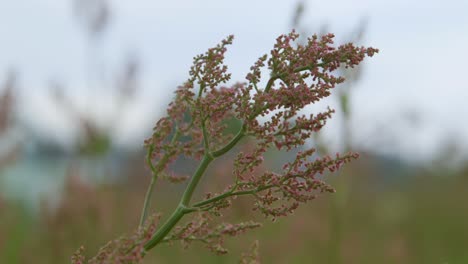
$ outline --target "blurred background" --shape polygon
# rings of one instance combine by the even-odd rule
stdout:
[[[322,154],[351,150],[361,153],[360,159],[328,178],[338,193],[323,196],[298,210],[294,216],[265,224],[263,228],[226,241],[231,253],[225,256],[215,256],[198,244],[184,251],[180,245],[164,246],[151,252],[144,263],[236,263],[254,240],[259,239],[261,259],[266,263],[468,263],[468,165],[468,104],[468,85],[465,79],[468,54],[468,1],[372,1],[368,0],[294,1],[233,1],[67,0],[24,0],[10,1],[0,0],[0,263],[65,263],[80,245],[85,245],[87,255],[92,255],[109,240],[136,228],[150,174],[145,165],[143,142],[171,99],[176,86],[186,80],[192,58],[231,34],[236,36],[234,44],[229,50],[226,61],[235,81],[242,81],[256,59],[271,49],[276,37],[294,28],[304,36],[334,32],[337,44],[348,42],[379,48],[380,53],[353,70],[340,69],[349,81],[340,86],[329,99],[311,107],[306,111],[320,111],[329,105],[337,110],[335,116],[309,144],[318,148]],[[156,189],[153,209],[169,215],[184,186],[160,182]],[[245,203],[240,202],[229,217],[240,219],[254,215]],[[217,180],[208,174],[201,189],[223,186],[229,179]]]

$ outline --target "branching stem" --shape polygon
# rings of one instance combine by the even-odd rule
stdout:
[[[154,149],[154,145],[150,145],[148,149],[146,157],[146,161],[151,170],[152,176],[151,181],[146,193],[140,220],[139,226],[142,227],[146,219],[148,213],[150,201],[154,190],[154,187],[159,175],[163,168],[163,165],[166,164],[169,158],[169,154],[167,153],[163,156],[161,160],[159,161],[157,166],[154,166],[152,160],[152,154]],[[176,128],[172,139],[170,144],[174,144],[178,139],[180,135],[180,131]]]

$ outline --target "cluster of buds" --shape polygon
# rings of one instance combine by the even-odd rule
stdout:
[[[75,253],[71,259],[72,264],[111,264],[120,263],[118,264],[142,263],[144,257],[146,253],[144,249],[145,244],[155,232],[159,221],[159,215],[153,215],[148,218],[144,226],[137,229],[133,234],[116,239],[109,242],[99,250],[96,256],[88,260],[87,261],[84,255],[84,248],[82,245]]]
[[[261,226],[261,224],[253,221],[242,222],[237,224],[223,223],[213,226],[213,215],[207,212],[201,212],[184,226],[176,227],[171,234],[164,239],[163,242],[181,241],[186,248],[193,242],[196,241],[201,242],[206,245],[208,249],[217,254],[220,255],[227,253],[228,251],[223,245],[225,237],[229,236],[234,237],[247,231]]]
[[[299,36],[294,31],[289,34],[278,37],[270,55],[263,55],[255,63],[246,77],[247,82],[226,86],[230,78],[227,68],[223,63],[227,45],[232,43],[233,37],[229,36],[217,46],[194,58],[194,63],[190,71],[190,78],[177,89],[175,100],[169,105],[168,116],[163,118],[157,123],[152,137],[147,140],[149,162],[154,174],[161,174],[180,154],[202,160],[199,171],[193,176],[188,188],[192,188],[182,200],[183,206],[188,208],[186,212],[201,211],[210,212],[215,215],[220,215],[220,210],[229,206],[233,198],[244,195],[251,195],[255,200],[253,208],[274,219],[291,213],[302,203],[313,199],[321,192],[334,192],[334,189],[321,180],[324,171],[333,172],[345,163],[357,157],[355,153],[312,159],[315,149],[299,151],[292,162],[285,163],[280,173],[267,170],[260,172],[258,168],[264,161],[264,153],[271,148],[288,151],[302,147],[309,138],[323,127],[335,110],[329,109],[322,113],[306,115],[300,113],[306,106],[317,102],[330,95],[332,89],[344,81],[343,77],[333,75],[341,67],[355,67],[367,56],[373,56],[378,50],[373,48],[357,47],[350,43],[336,47],[333,44],[333,33],[319,37],[314,34],[303,46],[295,43]],[[234,160],[232,174],[234,182],[219,194],[208,194],[204,200],[189,205],[194,188],[211,161],[227,153],[244,137],[252,138],[256,145],[250,153],[240,152]],[[226,133],[226,120],[237,119],[241,124],[237,133]],[[262,70],[266,66],[270,73],[262,87]],[[158,239],[164,242],[170,238],[188,240],[181,234]],[[177,230],[191,230],[195,224],[192,224]]]
[[[161,243],[177,240],[187,244],[197,240],[203,242],[218,254],[227,252],[222,246],[223,237],[237,235],[260,224],[249,222],[233,225],[228,224],[212,225],[213,217],[221,215],[221,210],[230,206],[235,198],[241,196],[252,196],[255,202],[251,207],[272,219],[292,213],[300,204],[312,200],[322,192],[334,192],[333,188],[322,181],[324,172],[334,172],[344,164],[357,157],[355,153],[318,158],[314,157],[315,149],[301,150],[295,154],[293,160],[284,164],[279,172],[270,171],[264,163],[264,155],[270,148],[288,152],[301,148],[312,135],[323,127],[335,110],[329,109],[322,113],[306,115],[301,114],[304,108],[330,95],[332,89],[345,80],[342,76],[336,76],[337,69],[357,66],[366,56],[372,57],[378,50],[373,48],[357,47],[350,43],[336,47],[333,43],[333,35],[313,36],[303,45],[297,44],[298,34],[294,32],[278,37],[269,55],[263,55],[254,63],[244,82],[226,85],[231,77],[224,62],[226,46],[232,44],[233,36],[229,36],[217,46],[194,58],[194,63],[190,70],[190,78],[182,85],[177,88],[175,98],[168,108],[167,115],[158,121],[150,138],[144,142],[147,149],[147,162],[153,175],[146,198],[141,221],[145,219],[154,183],[160,176],[171,175],[170,179],[177,181],[177,176],[168,170],[181,155],[200,161],[199,166],[191,177],[177,208],[144,245],[142,250],[147,251]],[[191,201],[195,190],[210,164],[218,158],[233,150],[243,138],[248,138],[252,144],[249,151],[238,153],[234,159],[231,174],[232,183],[220,193],[210,193],[198,202]],[[180,226],[176,226],[184,216],[192,213],[199,213],[197,217]],[[234,119],[240,124],[237,132],[229,133],[228,123]],[[262,76],[262,68],[267,68],[270,74],[266,79]]]

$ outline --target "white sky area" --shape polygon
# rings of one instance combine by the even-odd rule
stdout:
[[[83,112],[94,113],[95,118],[106,125],[116,110],[110,94],[115,75],[129,55],[135,54],[141,62],[140,89],[136,97],[126,108],[114,131],[114,136],[119,144],[141,144],[165,106],[176,86],[185,80],[193,57],[218,43],[221,39],[230,34],[235,34],[234,44],[228,51],[227,63],[235,81],[242,81],[254,60],[270,50],[276,37],[290,30],[292,17],[297,1],[251,0],[221,1],[195,1],[119,0],[109,1],[112,12],[112,19],[107,31],[93,43],[73,12],[73,1],[55,0],[0,0],[0,81],[4,80],[7,72],[14,68],[19,74],[19,116],[29,127],[61,142],[67,143],[75,136],[73,132],[76,127],[50,99],[48,88],[51,80],[59,81],[67,87],[67,92]],[[362,45],[379,48],[381,53],[365,61],[363,77],[352,92],[352,126],[353,140],[358,147],[416,160],[429,160],[443,153],[441,147],[451,143],[463,153],[468,153],[468,84],[466,80],[468,55],[468,1],[460,0],[438,1],[333,0],[329,1],[308,1],[302,23],[306,27],[317,30],[324,24],[337,36],[337,44],[345,40],[364,17],[369,22]],[[326,139],[332,144],[338,144],[340,116],[330,122]],[[99,72],[101,77],[97,81],[95,72]]]

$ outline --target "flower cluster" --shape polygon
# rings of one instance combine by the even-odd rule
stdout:
[[[229,198],[241,195],[253,195],[256,200],[254,208],[273,218],[291,213],[299,204],[315,198],[319,192],[335,192],[331,187],[318,178],[327,170],[333,172],[343,164],[358,156],[354,152],[343,155],[337,154],[335,158],[328,156],[310,161],[315,149],[299,152],[293,162],[284,164],[282,173],[267,171],[259,174],[258,167],[263,163],[265,152],[273,147],[279,150],[289,151],[303,146],[313,133],[319,131],[334,112],[331,108],[322,113],[306,115],[298,115],[305,106],[316,102],[329,95],[332,88],[345,80],[341,77],[331,74],[341,66],[353,67],[361,62],[365,56],[373,56],[377,50],[372,48],[356,47],[351,44],[333,47],[333,35],[329,34],[321,37],[314,36],[304,45],[293,46],[293,42],[299,37],[295,32],[279,37],[269,59],[267,55],[260,57],[247,76],[248,83],[236,84],[230,89],[219,89],[218,93],[229,93],[230,99],[224,99],[232,104],[224,113],[230,112],[243,122],[242,135],[253,138],[256,144],[253,150],[248,153],[240,152],[234,160],[233,176],[237,180],[227,191],[216,196],[211,195],[205,201],[195,204],[201,208],[210,208],[211,211],[223,208],[230,204]],[[266,65],[270,71],[270,77],[264,89],[258,88],[261,78],[261,68]],[[230,97],[233,89],[236,97]],[[279,206],[274,206],[275,202],[280,202]]]
[[[159,219],[159,215],[154,215],[148,218],[144,227],[140,227],[135,233],[129,236],[124,236],[118,239],[109,242],[101,248],[95,257],[87,261],[83,254],[84,250],[83,246],[78,249],[72,257],[72,264],[86,264],[84,263],[93,264],[131,264],[142,263],[145,253],[144,246],[154,233]]]
[[[223,154],[215,151],[233,139],[233,135],[225,135],[226,126],[225,121],[231,118],[236,118],[244,122],[242,134],[259,139],[259,149],[267,149],[271,142],[278,148],[291,149],[303,145],[313,132],[320,130],[334,111],[330,109],[324,113],[309,116],[303,115],[298,116],[298,112],[308,105],[316,102],[330,95],[330,90],[344,81],[343,77],[331,74],[342,65],[349,68],[358,65],[366,56],[372,56],[379,50],[372,48],[356,47],[350,43],[336,47],[332,46],[334,34],[323,35],[320,39],[315,35],[309,39],[305,45],[293,45],[298,36],[294,31],[289,34],[278,37],[270,56],[264,55],[257,60],[246,77],[248,83],[237,83],[229,87],[223,86],[231,77],[223,63],[227,45],[232,44],[233,36],[226,38],[221,44],[194,58],[194,63],[190,71],[190,77],[182,86],[178,87],[174,101],[170,103],[167,116],[157,122],[152,137],[145,141],[153,160],[157,160],[156,173],[162,173],[180,154],[199,159],[208,151],[214,154]],[[270,77],[264,89],[258,88],[261,78],[261,68],[267,64],[270,71]],[[269,119],[261,125],[258,118],[270,115]]]
[[[260,171],[265,152],[272,148],[286,152],[302,147],[314,132],[319,131],[334,112],[332,108],[322,113],[306,115],[300,113],[306,106],[329,96],[332,89],[344,81],[343,77],[333,75],[339,67],[355,67],[367,56],[373,56],[378,50],[373,48],[357,47],[350,43],[337,47],[333,46],[333,35],[313,36],[303,45],[295,44],[299,35],[294,32],[278,37],[270,55],[263,55],[255,63],[246,77],[247,82],[225,85],[231,77],[223,63],[227,45],[232,43],[233,37],[229,36],[221,44],[194,58],[194,63],[190,71],[190,78],[177,89],[175,100],[169,105],[168,114],[157,123],[152,137],[145,142],[148,149],[148,161],[155,177],[164,172],[177,156],[182,154],[202,161],[192,177],[178,207],[173,215],[146,246],[147,250],[164,241],[177,240],[188,242],[195,240],[206,242],[208,238],[218,237],[213,229],[207,233],[206,217],[196,223],[192,222],[182,227],[175,227],[177,222],[185,215],[195,211],[209,212],[213,215],[221,215],[220,210],[229,207],[235,197],[249,195],[255,198],[254,209],[273,219],[293,212],[299,205],[315,198],[319,193],[335,191],[320,178],[325,171],[333,172],[345,163],[357,157],[356,153],[338,154],[333,158],[329,156],[312,160],[315,150],[311,149],[297,153],[293,161],[283,165],[282,172]],[[232,174],[235,181],[221,193],[207,195],[204,200],[190,204],[195,188],[211,162],[230,151],[243,138],[251,138],[255,144],[250,152],[240,152],[234,160]],[[226,133],[226,120],[238,119],[241,124],[238,133]],[[262,87],[262,70],[266,66],[270,74]],[[174,232],[169,234],[174,227]]]
[[[207,246],[211,251],[219,255],[228,253],[227,249],[223,247],[224,237],[229,236],[235,236],[243,233],[247,231],[261,226],[261,224],[252,221],[237,223],[239,224],[222,223],[214,227],[212,223],[213,222],[212,215],[206,212],[200,212],[197,216],[183,226],[176,227],[172,233],[163,240],[163,242],[181,241],[184,245],[184,247],[188,247],[192,242],[197,241],[201,242]]]
[[[168,115],[157,122],[152,137],[145,141],[145,145],[148,149],[148,162],[155,175],[163,173],[178,156],[183,155],[197,159],[201,158],[205,152],[207,147],[213,148],[226,141],[226,136],[222,136],[225,125],[221,123],[226,119],[232,105],[231,98],[235,96],[236,87],[226,88],[217,86],[230,80],[230,74],[226,73],[228,68],[223,63],[226,46],[232,43],[233,36],[229,36],[219,46],[210,49],[204,54],[195,57],[190,72],[191,77],[182,85],[177,88],[175,100],[170,103],[167,111]],[[157,160],[156,165],[153,165],[153,160]],[[194,91],[196,85],[199,91]]]
[[[226,86],[231,77],[224,62],[226,46],[232,44],[233,36],[229,36],[217,46],[194,58],[194,63],[190,70],[190,77],[185,83],[177,88],[174,101],[168,107],[167,115],[157,122],[151,137],[144,142],[147,149],[147,161],[153,176],[146,196],[140,224],[146,218],[152,191],[158,177],[165,176],[174,181],[181,179],[169,171],[169,166],[181,155],[200,161],[199,165],[191,177],[176,209],[142,246],[130,249],[123,247],[130,252],[146,252],[161,243],[177,240],[187,244],[199,240],[218,253],[225,253],[222,243],[224,236],[233,236],[260,225],[250,221],[234,225],[225,223],[217,226],[213,223],[214,217],[222,215],[221,210],[230,206],[237,196],[251,196],[255,201],[252,208],[273,219],[290,214],[301,204],[311,200],[322,192],[334,192],[333,188],[321,180],[326,171],[334,172],[344,164],[357,157],[354,153],[314,158],[315,149],[301,150],[295,154],[293,160],[284,164],[279,172],[268,170],[264,163],[264,155],[270,148],[288,152],[301,148],[314,132],[319,131],[335,111],[331,108],[322,113],[306,115],[300,113],[304,108],[330,95],[332,89],[345,80],[336,74],[338,67],[355,67],[367,56],[373,56],[378,50],[373,48],[357,47],[350,43],[336,47],[332,44],[334,35],[313,36],[303,45],[296,44],[298,36],[294,31],[289,34],[278,37],[270,54],[261,56],[253,65],[244,82]],[[207,169],[213,161],[231,151],[244,139],[249,139],[249,151],[239,151],[234,159],[230,178],[235,180],[220,193],[209,193],[199,202],[192,202],[192,197]],[[197,212],[197,216],[184,225],[176,226],[184,216]],[[232,119],[239,122],[238,131],[230,132],[227,125]],[[267,78],[262,76],[262,70],[265,66],[271,72]],[[106,256],[108,251],[104,250],[102,254]]]

